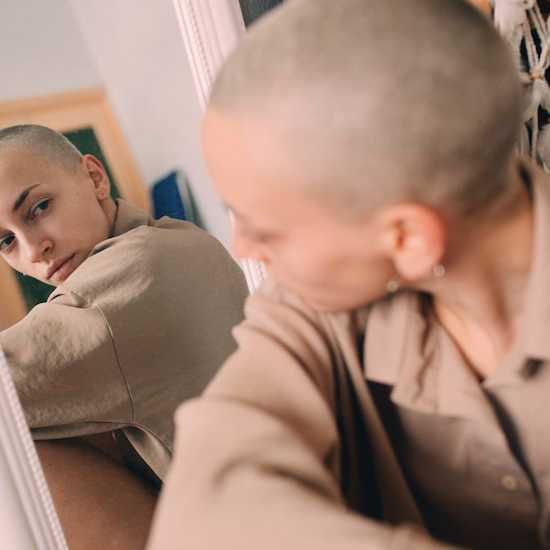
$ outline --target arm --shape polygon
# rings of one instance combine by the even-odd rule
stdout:
[[[248,549],[347,549],[442,548],[446,547],[409,526],[394,527],[362,517],[346,508],[339,487],[335,466],[339,442],[332,404],[331,354],[322,333],[312,316],[288,304],[278,303],[259,293],[250,299],[247,306],[247,319],[235,332],[240,348],[227,362],[202,397],[181,407],[177,415],[176,451],[149,542],[148,550],[175,549],[205,549],[221,547]]]
[[[35,307],[23,320],[0,334],[0,343],[6,355],[9,367],[34,438],[39,439],[66,437],[113,430],[130,420],[131,412],[127,388],[119,368],[109,328],[100,310],[95,307],[79,307],[56,301]]]

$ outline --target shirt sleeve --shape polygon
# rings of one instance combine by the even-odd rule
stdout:
[[[332,405],[331,353],[322,332],[312,319],[300,309],[272,300],[260,292],[249,299],[246,310],[246,320],[234,333],[239,345],[202,397],[183,405],[177,412],[176,451],[153,526],[148,550],[175,549],[198,550],[215,548],[329,550],[443,549],[449,547],[432,539],[415,527],[408,525],[392,526],[358,515],[346,506],[340,490],[334,462],[338,452],[339,438]]]
[[[99,307],[76,307],[63,302],[61,298],[52,302],[38,305],[20,322],[0,333],[0,343],[6,356],[15,385],[34,438],[45,439],[69,437],[112,430],[128,423],[132,415],[129,393],[119,367],[115,349],[108,325]]]

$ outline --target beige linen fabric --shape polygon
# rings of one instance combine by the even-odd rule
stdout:
[[[247,291],[242,271],[218,241],[190,223],[164,218],[158,221],[120,200],[112,238],[98,244],[89,256],[62,285],[56,288],[45,304],[38,305],[21,321],[0,334],[0,343],[5,351],[34,439],[63,438],[123,428],[130,442],[160,478],[164,477],[171,455],[173,440],[173,412],[180,403],[200,392],[235,346],[229,330],[242,319],[242,308]]]
[[[429,298],[405,291],[362,310],[324,315],[308,309],[301,301],[269,281],[246,302],[246,320],[234,332],[239,345],[202,396],[178,409],[175,456],[155,519],[148,549],[316,549],[436,549],[448,544],[477,548],[524,549],[549,547],[550,449],[548,399],[550,392],[550,180],[537,169],[531,167],[535,205],[535,255],[521,337],[504,365],[481,385],[477,383],[444,330],[430,314]]]
[[[550,314],[548,296],[550,285],[550,181],[537,168],[523,168],[523,173],[535,204],[534,256],[519,337],[509,355],[495,372],[480,384],[449,336],[432,316],[429,297],[409,294],[378,304],[369,317],[366,330],[367,379],[387,386],[391,393],[393,407],[385,409],[386,421],[393,443],[430,530],[440,537],[468,544],[476,548],[550,548],[550,440],[546,434],[550,425],[547,398],[550,393]]]

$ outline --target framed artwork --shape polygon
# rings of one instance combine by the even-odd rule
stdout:
[[[244,22],[247,27],[260,17],[265,13],[283,2],[283,0],[240,0],[239,2]]]

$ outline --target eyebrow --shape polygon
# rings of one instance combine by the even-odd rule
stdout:
[[[12,211],[16,212],[24,202],[32,190],[42,184],[36,184],[31,186],[30,186],[23,191],[18,197],[15,202]]]

